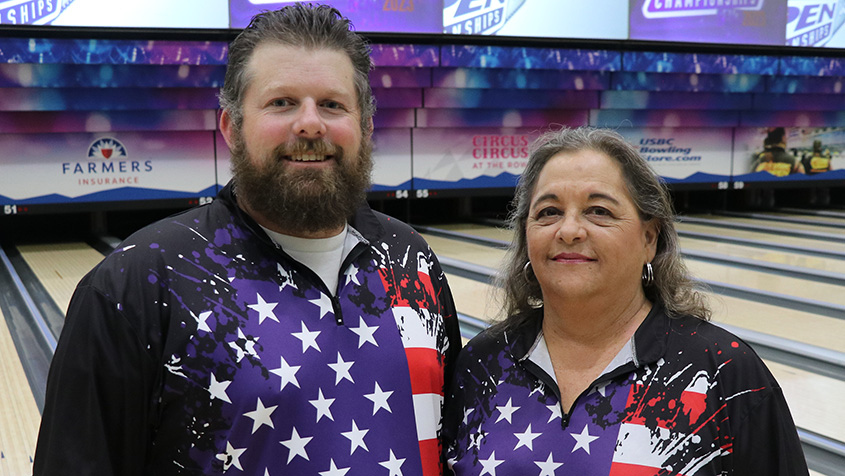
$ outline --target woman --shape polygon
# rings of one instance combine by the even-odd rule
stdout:
[[[501,278],[507,318],[470,341],[462,351],[449,397],[444,432],[448,465],[456,475],[671,475],[807,475],[808,471],[794,424],[777,382],[751,348],[735,336],[707,322],[710,312],[702,295],[695,289],[680,258],[668,192],[638,153],[617,133],[596,129],[564,129],[538,138],[517,189],[511,220],[514,237]]]

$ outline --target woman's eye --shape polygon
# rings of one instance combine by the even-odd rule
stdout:
[[[605,208],[601,207],[592,207],[589,211],[592,215],[601,216],[611,216],[611,215],[610,211]]]
[[[557,209],[552,207],[549,207],[542,209],[537,213],[537,217],[540,218],[552,217],[560,215],[560,211]]]

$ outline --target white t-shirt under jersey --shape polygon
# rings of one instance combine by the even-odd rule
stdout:
[[[315,239],[295,237],[278,233],[263,227],[262,228],[274,242],[292,257],[316,273],[326,285],[332,295],[336,295],[341,264],[357,243],[364,241],[363,237],[353,228],[347,225],[339,234],[331,237]]]

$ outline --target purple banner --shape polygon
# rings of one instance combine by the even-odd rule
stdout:
[[[426,108],[457,108],[502,109],[512,108],[531,109],[588,109],[598,107],[599,100],[598,92],[588,91],[542,90],[518,90],[506,89],[500,90],[478,89],[448,89],[433,88],[424,90],[424,103]]]
[[[57,133],[80,132],[139,131],[214,131],[217,125],[217,115],[215,110],[184,110],[134,111],[96,111],[74,112],[0,112],[0,133]]]
[[[89,88],[44,89],[28,88],[0,88],[0,111],[47,111],[84,110],[138,110],[161,109],[214,109],[218,108],[217,89],[207,88],[177,88],[147,89],[109,88],[97,89]]]
[[[843,83],[842,78],[836,77],[801,77],[776,76],[772,77],[766,77],[766,86],[765,91],[773,93],[805,94],[809,93],[826,94],[841,94],[843,87]]]
[[[391,88],[387,89],[377,88],[373,88],[373,94],[376,100],[376,104],[379,110],[398,108],[411,108],[422,107],[422,90],[418,88]]]
[[[712,43],[724,43],[760,45],[783,45],[786,31],[787,6],[785,1],[760,0],[630,0],[629,38],[639,40],[674,41]]]
[[[493,69],[459,68],[437,68],[432,71],[433,77],[432,83],[434,87],[445,88],[480,88],[503,89],[559,89],[582,90],[603,90],[609,87],[611,73],[586,71],[573,72],[569,71]]]
[[[611,89],[622,90],[707,92],[733,92],[737,93],[750,92],[763,92],[767,90],[764,79],[771,78],[767,76],[753,75],[690,74],[686,73],[643,73],[620,72],[612,74]]]
[[[456,128],[479,127],[531,127],[546,128],[550,124],[560,124],[574,127],[588,125],[589,113],[588,109],[578,110],[534,110],[512,109],[508,110],[472,109],[419,109],[417,113],[417,128]]]
[[[686,111],[664,110],[593,110],[590,114],[590,125],[600,127],[617,128],[622,126],[645,127],[668,127],[672,128],[685,127],[733,127],[739,123],[739,111]]]
[[[726,74],[750,74],[773,75],[778,73],[778,57],[768,56],[728,55],[657,52],[640,52],[631,51],[623,53],[623,66],[625,71],[664,73]]]
[[[329,3],[353,22],[354,29],[361,32],[442,33],[442,1],[400,0],[333,0]],[[297,2],[264,0],[229,0],[230,23],[232,28],[242,28],[248,25],[252,16],[263,10],[274,10]]]
[[[823,57],[808,57],[786,56],[780,59],[780,74],[786,76],[794,75],[797,76],[841,76],[845,75],[845,62],[841,58]]]
[[[762,94],[754,96],[754,104],[752,109],[761,110],[791,110],[800,111],[823,110],[841,110],[845,109],[845,98],[841,95],[785,94]]]
[[[0,64],[0,87],[66,88],[71,87],[97,88],[126,87],[222,87],[226,67],[220,65],[204,65],[200,66],[182,65],[86,65],[64,64]]]
[[[405,67],[377,67],[370,73],[370,83],[373,88],[400,88],[427,87],[431,86],[431,68]]]
[[[667,109],[690,110],[702,109],[723,110],[737,110],[750,109],[752,105],[752,96],[748,94],[714,93],[659,92],[641,91],[603,91],[601,95],[601,109]]]
[[[440,48],[436,46],[426,45],[413,45],[373,44],[371,47],[371,57],[376,67],[389,66],[428,67],[439,66],[440,62]]]
[[[740,121],[739,125],[743,126],[760,127],[767,127],[774,123],[786,127],[824,127],[845,126],[845,112],[832,111],[744,111],[740,113]]]
[[[455,45],[441,48],[441,65],[448,67],[506,68],[598,71],[617,71],[621,69],[621,53],[616,51],[543,48],[494,47],[495,46]]]
[[[374,126],[377,129],[392,128],[410,128],[415,126],[415,109],[384,109],[377,112],[374,117]]]
[[[8,38],[0,38],[0,63],[30,63],[39,64],[58,63],[81,64],[138,64],[159,65],[176,64],[199,65],[218,65],[226,64],[228,45],[224,42],[168,41],[90,39],[86,40]]]

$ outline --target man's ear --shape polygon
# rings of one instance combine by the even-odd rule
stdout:
[[[367,123],[367,130],[363,132],[369,137],[367,138],[371,139],[373,134],[374,128],[374,123],[372,115],[368,120]]]
[[[220,114],[219,124],[219,128],[229,149],[233,150],[235,135],[235,126],[233,122],[233,119],[228,109],[223,109]]]

